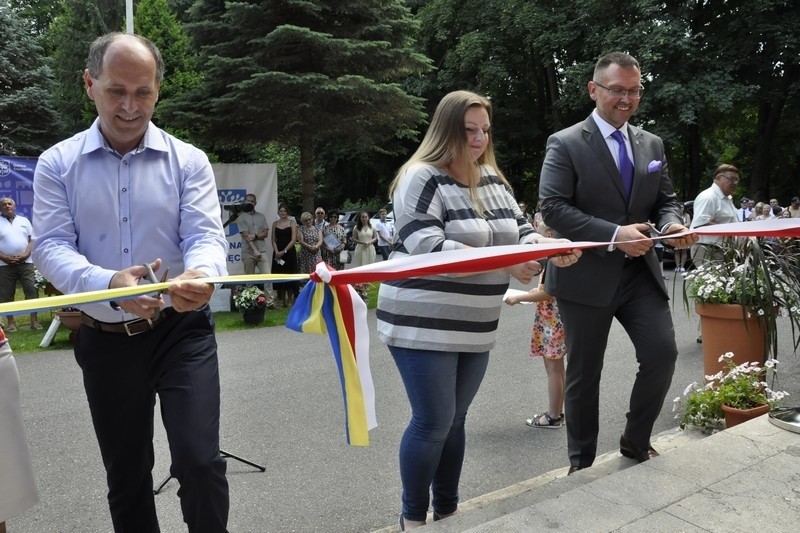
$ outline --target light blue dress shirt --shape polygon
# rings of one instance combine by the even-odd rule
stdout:
[[[227,242],[224,235],[214,175],[207,157],[201,150],[181,141],[150,123],[139,147],[122,156],[108,146],[99,129],[99,119],[90,128],[54,146],[40,156],[34,175],[34,236],[33,261],[48,281],[65,294],[106,289],[116,271],[162,258],[161,272],[169,266],[171,278],[188,269],[196,269],[210,276],[226,275]],[[100,321],[117,322],[139,318],[134,315],[112,309],[107,302],[80,306],[83,311]],[[169,297],[165,295],[166,305],[170,305]]]

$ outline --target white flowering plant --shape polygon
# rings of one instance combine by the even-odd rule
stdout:
[[[48,281],[41,273],[38,269],[34,269],[34,281],[36,289],[42,290],[48,285]]]
[[[264,291],[260,288],[256,286],[249,286],[245,288],[239,287],[235,292],[233,297],[234,303],[238,310],[243,312],[248,310],[261,309],[265,308],[267,300]]]
[[[768,376],[773,383],[777,383],[777,369],[778,361],[774,359],[767,360],[762,368],[756,361],[737,365],[733,361],[733,353],[729,352],[720,356],[719,361],[725,363],[725,369],[713,375],[705,376],[705,384],[701,386],[695,382],[686,387],[682,396],[676,397],[673,402],[673,412],[678,412],[675,418],[680,419],[680,428],[691,426],[709,432],[724,429],[724,414],[722,404],[739,409],[748,409],[767,404],[772,408],[780,405],[789,394],[784,391],[776,391],[769,387],[766,381]]]
[[[741,238],[724,242],[719,246],[709,246],[706,259],[700,266],[684,274],[684,300],[688,311],[691,299],[697,304],[738,304],[743,306],[743,312],[748,316],[756,315],[765,327],[766,337],[766,350],[769,358],[775,356],[777,351],[777,318],[788,318],[791,325],[795,353],[800,343],[800,247],[795,239],[774,250],[771,245],[754,238]]]

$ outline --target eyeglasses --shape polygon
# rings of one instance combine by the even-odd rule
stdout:
[[[482,136],[488,140],[490,129],[485,129],[469,127],[465,127],[465,130],[468,137],[477,140]]]
[[[316,212],[316,215],[323,215],[324,217],[325,213],[323,212]]]
[[[724,178],[733,184],[737,184],[740,182],[740,178],[738,177],[732,177],[725,175],[720,175],[720,177]]]
[[[635,100],[639,100],[642,96],[644,91],[643,87],[627,90],[619,88],[610,88],[603,85],[595,81],[594,80],[594,84],[606,90],[613,96],[617,98],[622,98],[627,95],[630,99]]]

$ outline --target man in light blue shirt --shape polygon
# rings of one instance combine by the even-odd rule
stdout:
[[[84,77],[85,88],[99,115],[90,128],[48,149],[40,158],[34,176],[34,260],[45,277],[64,294],[136,285],[148,275],[147,264],[157,273],[170,271],[178,281],[163,297],[147,295],[121,301],[114,305],[103,303],[82,305],[82,323],[75,346],[75,357],[82,370],[88,401],[107,474],[109,506],[115,531],[159,531],[152,490],[152,428],[155,397],[158,393],[172,458],[170,473],[180,481],[181,506],[189,531],[221,532],[226,530],[229,504],[225,462],[219,454],[219,378],[215,335],[208,306],[214,287],[201,278],[226,274],[226,248],[213,172],[205,153],[157,128],[150,122],[163,76],[163,62],[157,47],[140,36],[113,33],[98,38],[91,46]]]

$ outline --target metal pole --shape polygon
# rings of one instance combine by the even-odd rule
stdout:
[[[133,0],[126,0],[126,33],[130,34],[134,34],[133,17]]]

